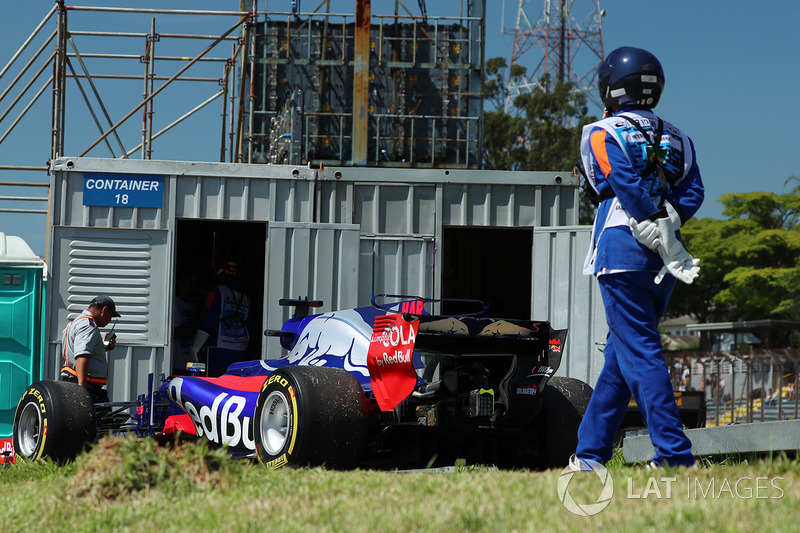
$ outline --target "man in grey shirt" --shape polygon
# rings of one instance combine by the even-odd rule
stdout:
[[[63,344],[63,362],[61,372],[61,380],[75,383],[87,389],[94,403],[110,402],[106,387],[108,376],[108,365],[106,352],[114,348],[116,335],[111,334],[106,346],[98,328],[107,326],[112,318],[119,317],[114,301],[108,295],[98,295],[91,302],[86,310],[66,326],[62,334]]]

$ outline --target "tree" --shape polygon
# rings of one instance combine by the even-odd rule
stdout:
[[[484,113],[483,142],[483,163],[485,168],[503,170],[524,170],[525,161],[527,153],[523,142],[525,135],[525,123],[522,117],[505,113],[504,109],[507,92],[502,71],[506,68],[506,62],[504,58],[494,58],[488,60],[486,64],[486,74],[491,77],[484,83],[484,93],[486,101],[492,104],[496,111]]]
[[[679,286],[675,291],[669,310],[670,315],[691,314],[703,322],[771,319],[800,320],[800,227],[797,223],[800,216],[800,188],[796,187],[790,193],[781,195],[763,192],[728,194],[719,199],[725,207],[723,213],[731,218],[723,221],[710,219],[692,220],[681,230],[689,251],[701,259],[701,276],[691,286]]]
[[[506,113],[504,107],[508,92],[504,81],[507,65],[504,58],[492,58],[486,62],[487,80],[484,87],[485,100],[496,110],[484,112],[483,149],[484,168],[493,169],[547,171],[558,170],[572,171],[579,159],[579,149],[582,126],[595,121],[596,117],[588,116],[587,100],[585,94],[577,90],[574,82],[552,83],[547,74],[539,82],[540,87],[532,92],[519,95],[514,99],[511,113]],[[581,206],[581,221],[590,224],[593,212],[590,202],[584,199]],[[512,77],[524,75],[526,68],[513,64],[509,72]]]

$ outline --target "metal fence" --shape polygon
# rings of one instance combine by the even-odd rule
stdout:
[[[736,423],[783,420],[800,418],[800,399],[797,394],[798,380],[800,373],[800,349],[788,348],[784,349],[740,350],[713,352],[686,352],[665,354],[675,390],[701,390],[706,393],[707,425],[712,426]]]

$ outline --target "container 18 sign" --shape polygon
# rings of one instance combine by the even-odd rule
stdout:
[[[98,173],[85,173],[83,187],[83,205],[94,206],[160,208],[163,204],[163,176]]]

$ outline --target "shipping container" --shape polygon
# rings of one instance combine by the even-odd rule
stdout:
[[[129,400],[144,390],[148,373],[171,372],[174,347],[172,335],[173,304],[179,280],[190,280],[194,301],[201,304],[215,262],[229,257],[241,264],[241,279],[256,315],[248,355],[252,358],[276,358],[282,354],[278,339],[261,335],[265,329],[279,329],[291,310],[277,305],[280,298],[308,297],[324,301],[321,311],[368,305],[373,294],[384,293],[440,298],[473,298],[489,301],[493,317],[548,319],[558,328],[570,328],[561,374],[595,382],[603,358],[598,346],[605,339],[605,321],[595,282],[580,274],[591,228],[578,226],[578,180],[571,173],[355,167],[324,167],[80,158],[63,158],[52,161],[48,262],[52,272],[47,297],[47,376],[57,376],[62,328],[99,293],[111,295],[122,315],[116,326],[117,346],[109,355],[111,398]],[[444,304],[440,312],[459,312],[452,304]]]

